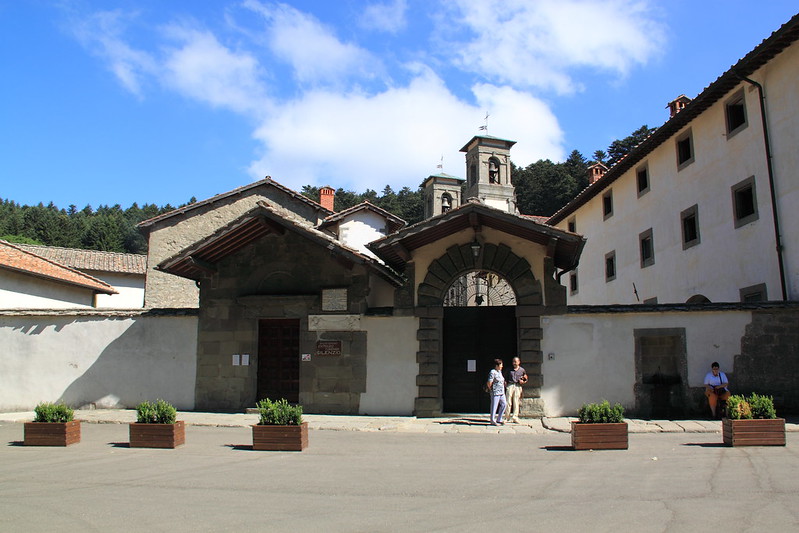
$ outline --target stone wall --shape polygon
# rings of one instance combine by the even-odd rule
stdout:
[[[258,345],[258,320],[270,318],[297,318],[300,323],[300,353],[315,354],[317,340],[342,340],[342,355],[332,357],[315,357],[300,364],[300,402],[308,412],[358,414],[361,395],[366,391],[367,339],[356,320],[350,324],[345,320],[326,328],[310,325],[309,316],[345,317],[352,316],[356,319],[366,311],[366,299],[369,289],[369,275],[364,267],[336,259],[330,251],[289,230],[283,236],[269,235],[217,263],[217,274],[201,282],[199,335],[196,395],[198,409],[235,411],[254,406],[257,399]],[[347,310],[339,312],[327,312],[322,309],[321,291],[328,288],[347,288]],[[231,354],[251,355],[250,366],[232,366]]]
[[[0,344],[3,348],[0,360],[0,411],[30,410],[41,401],[63,401],[74,407],[132,408],[141,401],[161,398],[171,402],[179,409],[189,410],[194,408],[194,393],[197,328],[196,310],[106,311],[79,311],[74,309],[61,311],[0,312]]]
[[[198,307],[198,289],[193,281],[155,270],[157,265],[200,240],[205,238],[254,207],[261,200],[276,203],[296,213],[301,217],[316,223],[318,212],[311,205],[299,200],[267,182],[189,210],[153,224],[149,230],[149,247],[146,284],[145,307]]]
[[[753,392],[773,396],[779,413],[799,413],[799,388],[797,384],[799,373],[799,308],[773,309],[756,310],[752,314],[752,322],[747,326],[741,342],[741,353],[735,356],[735,385],[734,392],[747,394]]]

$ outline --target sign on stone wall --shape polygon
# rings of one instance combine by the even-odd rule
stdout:
[[[341,356],[342,348],[342,341],[317,341],[316,348],[316,356]]]
[[[357,331],[361,330],[360,319],[360,315],[309,315],[308,320],[308,327],[309,331]]]
[[[326,289],[322,290],[322,311],[347,311],[347,288],[341,288],[339,289]]]

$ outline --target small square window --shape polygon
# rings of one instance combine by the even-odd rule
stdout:
[[[615,250],[610,252],[605,255],[605,276],[606,282],[613,281],[616,277],[616,263]]]
[[[576,233],[576,219],[574,218],[570,218],[567,223],[567,227],[569,232]]]
[[[677,138],[676,143],[677,156],[678,170],[681,170],[690,164],[694,161],[694,152],[692,142],[692,135],[690,130],[689,130]]]
[[[612,190],[609,190],[604,193],[602,198],[603,214],[605,220],[609,218],[613,215],[613,203]]]
[[[682,237],[684,250],[700,243],[699,225],[698,218],[698,207],[695,203],[695,205],[681,212]]]
[[[649,182],[648,167],[645,166],[638,169],[636,173],[637,183],[637,190],[639,198],[650,190]]]
[[[725,105],[725,114],[728,138],[732,137],[741,130],[745,129],[747,125],[747,120],[745,104],[744,92],[740,91],[730,99]]]
[[[732,187],[732,197],[735,228],[751,223],[759,218],[757,207],[756,193],[754,176],[740,182]]]
[[[651,228],[641,233],[639,237],[641,268],[645,268],[654,264],[654,256],[653,233]]]
[[[574,271],[570,273],[570,294],[575,295],[578,291],[578,276],[577,271]]]
[[[739,290],[740,297],[740,301],[745,303],[750,302],[768,301],[766,284],[764,283],[759,284],[743,288]]]

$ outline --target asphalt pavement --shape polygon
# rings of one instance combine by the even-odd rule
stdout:
[[[729,532],[794,531],[799,529],[799,460],[797,432],[789,432],[787,447],[723,447],[719,431],[640,432],[631,434],[629,450],[571,451],[569,433],[545,429],[524,434],[479,425],[479,416],[473,422],[442,424],[456,426],[455,432],[406,431],[399,422],[373,421],[359,429],[349,423],[315,420],[311,414],[310,446],[303,452],[253,452],[248,415],[237,415],[238,425],[214,424],[188,425],[186,445],[173,450],[129,449],[126,423],[83,424],[81,442],[66,448],[22,447],[23,429],[21,422],[0,422],[0,532],[78,531],[272,531],[276,532],[475,531],[493,530],[534,531],[648,532],[713,530]]]

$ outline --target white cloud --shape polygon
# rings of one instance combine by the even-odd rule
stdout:
[[[152,57],[143,51],[137,50],[130,46],[122,39],[126,26],[137,15],[117,10],[94,13],[84,17],[76,18],[72,21],[71,28],[74,34],[84,47],[107,62],[109,68],[126,89],[137,96],[142,97],[142,79],[156,70],[156,64]]]
[[[485,108],[491,113],[490,131],[521,141],[511,152],[516,164],[526,165],[539,158],[561,158],[563,154],[560,144],[562,133],[555,118],[544,104],[531,96],[506,87],[479,85],[474,88],[477,105],[466,103],[455,97],[438,77],[428,70],[417,75],[407,87],[395,88],[373,95],[355,93],[339,94],[328,91],[313,91],[281,108],[258,129],[255,136],[264,146],[264,156],[250,166],[254,179],[268,175],[295,189],[307,184],[340,186],[360,191],[370,188],[380,191],[387,183],[396,188],[408,186],[414,189],[429,175],[437,172],[436,167],[443,153],[445,173],[464,176],[465,155],[457,151],[478,131]]]
[[[396,33],[405,28],[407,22],[406,17],[407,4],[406,0],[396,0],[387,2],[371,4],[365,7],[359,19],[359,24],[363,29],[382,31],[389,33]]]
[[[209,32],[178,26],[169,27],[168,33],[179,45],[169,48],[163,66],[163,79],[165,83],[184,95],[217,107],[225,107],[240,113],[263,112],[265,103],[264,88],[258,74],[259,68],[258,60],[252,55],[246,52],[235,52],[225,47]]]
[[[580,88],[569,73],[572,69],[584,67],[610,71],[623,76],[635,65],[644,64],[657,53],[664,40],[663,28],[654,20],[647,1],[641,0],[511,0],[483,0],[479,2],[461,0],[453,4],[455,23],[464,26],[474,37],[463,42],[452,43],[452,51],[463,68],[484,75],[487,79],[524,87],[538,87],[568,93]]]
[[[301,83],[312,86],[330,83],[340,83],[353,77],[367,79],[373,78],[381,74],[383,70],[379,60],[367,51],[353,44],[345,43],[339,40],[332,29],[323,25],[315,17],[284,4],[265,4],[252,0],[247,0],[245,6],[262,15],[267,22],[267,37],[271,51],[278,57],[292,66],[296,79]]]

